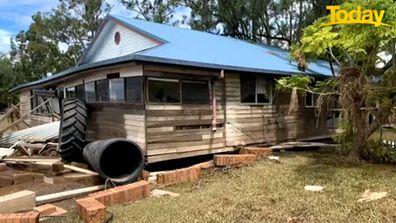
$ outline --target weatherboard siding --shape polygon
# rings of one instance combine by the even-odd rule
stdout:
[[[327,133],[326,118],[320,120],[317,127],[317,118],[314,108],[306,108],[303,106],[304,98],[300,96],[299,105],[300,103],[298,112],[291,115],[288,114],[290,99],[290,94],[279,92],[276,93],[272,105],[251,105],[241,104],[240,99],[240,75],[237,73],[226,73],[225,79],[226,83],[225,93],[226,91],[226,146],[233,146],[260,143],[272,144],[287,141],[326,135]]]
[[[145,113],[143,105],[133,105],[117,103],[99,103],[97,104],[92,104],[88,106],[90,111],[88,122],[87,133],[86,137],[87,141],[93,141],[102,139],[121,138],[126,138],[137,143],[144,151],[145,147]]]
[[[67,87],[65,88],[74,87],[80,85],[84,83],[88,83],[94,81],[105,79],[107,78],[107,74],[116,73],[120,73],[120,77],[127,77],[142,76],[143,74],[143,70],[142,65],[125,65],[121,66],[117,66],[109,68],[95,70],[95,71],[86,72],[80,75],[76,78],[70,79],[65,81],[57,87]]]
[[[225,122],[224,99],[224,83],[223,79],[219,79],[214,82],[214,89],[216,97],[217,127],[215,131],[212,128],[212,108],[211,104],[201,105],[190,105],[184,104],[180,105],[160,104],[146,104],[145,108],[146,112],[146,143],[148,162],[155,162],[199,155],[228,151],[225,147],[225,131],[224,126]],[[148,66],[144,66],[144,75],[148,76],[165,77],[179,79],[204,80],[212,80],[214,76],[219,76],[221,72],[206,71],[194,69],[182,69],[168,66]]]
[[[83,63],[90,63],[97,62],[128,55],[130,54],[156,46],[159,44],[152,40],[140,34],[112,21],[108,21],[104,27],[102,31],[98,37],[94,42],[85,59]],[[114,39],[115,33],[118,31],[120,34],[121,40],[119,44],[120,45],[116,45]]]

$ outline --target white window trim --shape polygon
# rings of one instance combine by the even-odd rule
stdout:
[[[309,92],[311,96],[311,98],[313,105],[308,105],[307,106],[306,101],[307,103],[306,98],[308,94],[306,92],[305,97],[304,104],[306,108],[318,108],[318,106],[317,102],[314,97],[314,95],[319,95],[314,93]]]
[[[256,74],[255,79],[255,102],[241,102],[242,99],[240,99],[240,104],[245,105],[273,105],[273,90],[272,83],[269,85],[270,87],[269,91],[270,95],[270,102],[264,103],[266,102],[257,102],[257,80],[258,76]],[[272,79],[268,78],[263,78],[271,82]],[[240,97],[242,96],[241,93],[241,89],[240,92]]]

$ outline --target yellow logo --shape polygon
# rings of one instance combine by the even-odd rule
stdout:
[[[362,10],[361,6],[358,6],[356,10],[352,10],[349,12],[345,10],[340,9],[340,6],[326,6],[326,9],[330,10],[330,22],[328,23],[322,24],[322,26],[326,26],[340,24],[366,24],[373,25],[377,27],[381,25],[386,26],[391,26],[388,24],[382,23],[382,20],[384,16],[385,11],[380,9],[379,13],[377,10]]]

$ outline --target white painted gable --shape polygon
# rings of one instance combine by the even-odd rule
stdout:
[[[96,40],[91,47],[82,63],[85,64],[101,61],[118,57],[124,56],[143,50],[153,47],[158,45],[158,43],[134,31],[114,22],[109,20],[105,25]],[[120,42],[118,46],[115,42],[114,39],[116,32],[120,32]]]

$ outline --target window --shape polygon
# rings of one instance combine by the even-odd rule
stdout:
[[[241,76],[241,80],[240,78],[241,84],[241,102],[244,103],[254,103],[256,102],[255,95],[255,77],[253,76]]]
[[[316,107],[318,106],[318,102],[319,94],[309,93],[311,92],[306,92],[305,97],[305,106],[308,107]]]
[[[103,80],[96,81],[96,101],[99,102],[104,102],[109,101],[109,83],[107,79]]]
[[[84,85],[79,85],[75,87],[75,97],[82,100],[85,100],[85,96]]]
[[[262,104],[271,104],[272,102],[272,81],[269,80],[262,77],[254,76],[241,76],[240,78],[241,94],[241,103]]]
[[[124,83],[124,79],[120,78],[116,78],[118,79],[111,79],[110,78],[109,83],[110,101],[121,102],[125,101],[125,94],[124,96],[125,90]]]
[[[95,82],[90,82],[85,84],[85,88],[86,102],[89,103],[94,103],[96,101],[95,88]]]
[[[130,77],[125,79],[125,83],[126,89],[125,93],[126,95],[126,100],[127,102],[136,103],[141,103],[142,101],[142,78],[138,77]]]
[[[182,100],[183,104],[208,104],[209,102],[209,89],[208,82],[204,81],[183,81],[181,82],[182,90]]]
[[[69,98],[75,98],[76,94],[75,91],[75,87],[69,87],[71,88],[67,88],[66,91],[66,97]]]
[[[149,102],[160,103],[180,103],[180,84],[178,80],[153,79],[149,79],[148,82]]]

